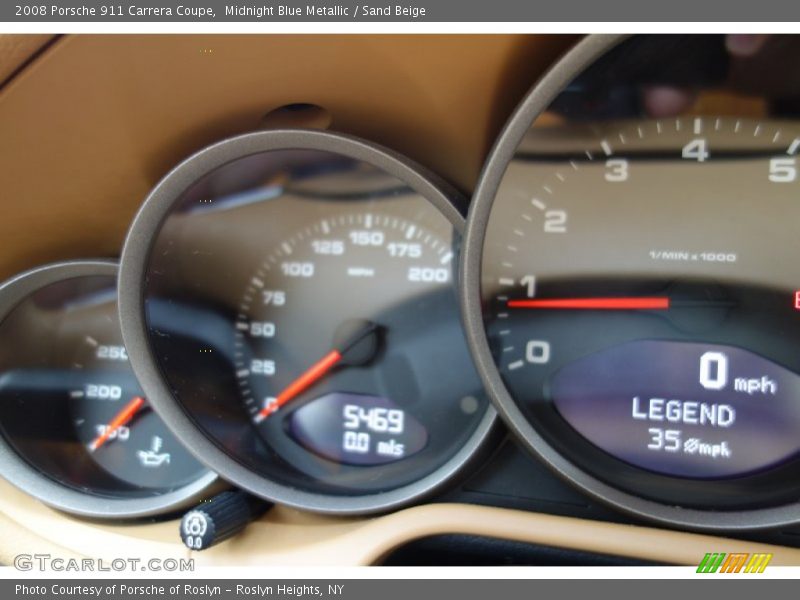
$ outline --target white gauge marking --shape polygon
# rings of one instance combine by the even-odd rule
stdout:
[[[75,390],[71,392],[70,393],[70,397],[73,398],[81,398],[85,396],[84,391],[80,390]]]
[[[698,135],[702,133],[702,119],[698,117],[694,119],[694,126],[693,130],[695,135]]]
[[[330,233],[330,228],[327,221],[325,220],[320,223],[322,232],[326,235]]]
[[[292,249],[288,242],[284,242],[281,247],[282,247],[283,251],[288,255],[292,253]]]
[[[251,281],[256,287],[263,288],[264,284],[263,280],[257,277],[252,277]]]
[[[502,285],[509,286],[513,286],[515,283],[514,279],[506,278],[499,278],[499,283]]]
[[[247,331],[249,328],[248,324],[243,322],[239,322],[236,324],[236,328],[241,331]]]
[[[405,234],[406,239],[410,239],[413,237],[416,230],[416,226],[412,224],[406,229],[406,236]]]
[[[800,138],[795,138],[789,147],[787,151],[787,154],[792,155],[796,154],[798,150],[799,148],[800,150]]]
[[[97,345],[98,347],[98,342],[92,337],[87,335],[85,338],[86,342],[92,346],[96,347]]]
[[[237,377],[241,378],[245,378],[249,376],[250,374],[250,370],[246,369],[241,369],[236,372]]]
[[[375,270],[371,268],[365,267],[348,267],[347,272],[348,276],[355,277],[375,277]]]
[[[532,205],[538,209],[542,211],[546,209],[546,204],[540,200],[534,197],[531,201]]]
[[[509,370],[515,370],[520,368],[524,365],[524,361],[520,360],[514,362],[509,364],[508,367]]]
[[[440,261],[440,264],[446,264],[450,262],[454,256],[452,252],[448,252],[444,255],[443,255]]]
[[[614,153],[613,152],[610,146],[606,140],[602,140],[600,144],[602,149],[606,156],[610,156]]]

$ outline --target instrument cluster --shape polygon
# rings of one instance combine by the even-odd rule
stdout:
[[[745,47],[732,36],[587,36],[550,69],[520,104],[490,152],[471,202],[436,174],[382,146],[330,130],[269,129],[229,138],[197,152],[170,171],[146,198],[130,229],[119,263],[95,260],[52,264],[15,277],[0,288],[0,471],[11,483],[57,508],[88,517],[129,518],[171,513],[229,484],[269,501],[336,515],[385,512],[435,495],[467,477],[495,450],[505,427],[531,454],[586,494],[630,515],[680,527],[723,530],[772,527],[800,522],[800,290],[796,226],[800,213],[800,79],[780,72],[800,56],[798,36],[762,37]]]

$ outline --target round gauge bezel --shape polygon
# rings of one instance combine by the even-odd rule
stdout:
[[[22,491],[59,510],[83,517],[106,519],[129,519],[153,516],[168,513],[192,505],[201,499],[217,481],[216,473],[209,472],[185,486],[167,493],[145,498],[116,498],[81,492],[58,482],[36,469],[14,450],[4,436],[0,435],[0,472],[7,481]],[[0,323],[21,302],[44,286],[70,279],[91,276],[118,277],[118,264],[113,260],[75,260],[50,264],[21,273],[0,285]]]
[[[519,105],[503,130],[490,153],[481,173],[470,208],[461,259],[461,304],[468,343],[485,388],[506,425],[531,453],[563,478],[591,496],[637,517],[674,526],[713,531],[750,530],[793,524],[800,521],[800,502],[761,508],[717,511],[676,506],[644,498],[609,485],[561,454],[530,422],[513,398],[503,380],[493,358],[484,326],[481,287],[483,247],[494,200],[507,168],[519,145],[538,117],[574,79],[605,54],[630,37],[626,35],[590,35],[583,39],[560,59],[533,87]]]
[[[281,150],[309,150],[329,152],[367,163],[384,171],[402,181],[432,204],[448,220],[459,235],[464,233],[463,199],[455,189],[432,172],[387,148],[349,135],[320,130],[283,129],[253,132],[224,140],[202,150],[185,160],[166,175],[148,196],[136,217],[127,237],[122,254],[120,274],[120,309],[124,340],[137,376],[152,405],[176,436],[199,460],[226,480],[248,491],[271,501],[311,511],[330,514],[366,514],[383,512],[407,505],[440,489],[481,456],[481,451],[489,446],[488,440],[498,433],[497,413],[490,404],[471,436],[455,454],[429,474],[409,484],[383,492],[340,496],[299,489],[273,481],[245,466],[222,448],[200,428],[178,400],[174,398],[165,382],[149,342],[144,307],[144,299],[147,267],[154,242],[164,222],[183,193],[202,176],[232,161],[259,153]]]

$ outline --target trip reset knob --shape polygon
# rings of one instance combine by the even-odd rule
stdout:
[[[183,542],[188,548],[197,551],[206,549],[237,534],[245,528],[247,524],[265,512],[272,504],[240,491],[229,490],[221,493],[208,500],[204,501],[184,515],[180,524],[180,535]]]

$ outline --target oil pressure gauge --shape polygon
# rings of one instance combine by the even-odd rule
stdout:
[[[0,467],[4,476],[12,483],[57,508],[92,517],[136,517],[174,510],[202,492],[215,478],[180,445],[151,408],[134,375],[122,340],[116,306],[116,263],[85,261],[51,265],[18,276],[0,287]]]

